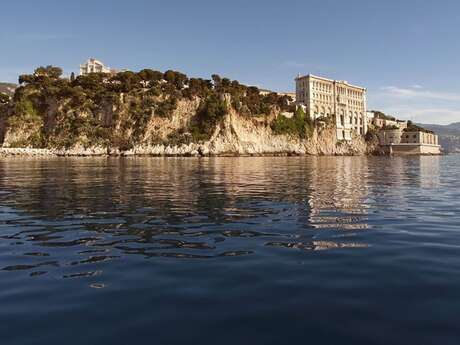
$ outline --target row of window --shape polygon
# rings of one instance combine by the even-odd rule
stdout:
[[[437,144],[435,137],[436,136],[430,135],[424,135],[422,134],[418,142],[417,134],[411,134],[413,135],[406,134],[405,136],[404,134],[405,141],[409,143],[411,138],[413,143],[421,142],[422,143],[433,144]]]
[[[333,89],[332,85],[321,82],[313,81],[312,84],[312,89],[315,90],[331,93],[332,93]]]
[[[362,106],[363,104],[364,103],[360,101],[350,100],[348,102],[349,105],[358,106]]]
[[[363,120],[362,118],[358,119],[357,117],[354,118],[354,122],[352,116],[350,116],[349,119],[349,124],[353,124],[353,121],[355,125],[358,125],[358,121],[360,126],[364,125],[363,124]],[[340,117],[340,122],[343,127],[345,124],[345,118],[342,114]]]
[[[364,129],[362,128],[355,128],[355,129],[360,135],[364,135]],[[344,130],[342,130],[342,139],[346,139],[346,131]]]
[[[320,113],[320,109],[321,111],[321,113],[326,113],[326,109],[328,113],[332,114],[332,110],[329,106],[328,108],[323,107],[319,108],[320,107],[316,106],[314,108],[314,114],[316,115]],[[354,116],[354,117],[363,119],[363,112],[357,112],[349,111],[349,116],[350,118]],[[340,112],[340,116],[345,116],[345,113],[343,109]]]
[[[333,94],[334,89],[333,85],[324,82],[314,81],[310,81],[312,90],[326,93]],[[345,95],[352,98],[358,99],[363,98],[363,91],[360,91],[349,88],[339,86],[337,89],[337,93],[340,95]],[[310,87],[308,82],[305,78],[305,80],[298,81],[298,89],[304,90]]]
[[[322,101],[333,102],[334,98],[332,95],[328,95],[316,93],[312,93],[313,99],[321,100]],[[363,106],[364,101],[360,100],[349,100],[348,99],[347,104],[355,106]],[[308,98],[306,90],[305,92],[298,92],[297,98],[298,96],[299,100]]]
[[[363,95],[362,91],[358,91],[350,89],[348,89],[348,96],[352,98],[358,99],[363,97]]]
[[[320,99],[320,100],[332,102],[333,100],[333,96],[326,95],[313,93],[313,98]]]

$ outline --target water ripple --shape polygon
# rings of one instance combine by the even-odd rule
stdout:
[[[107,159],[0,159],[0,276],[0,314],[8,323],[8,334],[22,334],[25,328],[33,341],[55,344],[74,321],[102,343],[120,343],[119,333],[135,335],[123,342],[198,343],[223,340],[214,330],[226,329],[226,343],[239,343],[231,334],[248,334],[247,343],[284,343],[288,334],[291,342],[305,342],[305,335],[319,334],[319,343],[339,343],[350,329],[358,329],[366,344],[373,343],[372,336],[381,334],[381,343],[448,343],[458,328],[455,322],[458,309],[460,238],[460,181],[458,177],[459,157],[450,156],[405,158],[369,157],[290,157],[171,159],[141,158]],[[383,319],[403,340],[381,328]],[[202,338],[203,328],[210,332],[209,339]],[[340,336],[325,342],[331,332]],[[81,337],[72,343],[89,343]]]

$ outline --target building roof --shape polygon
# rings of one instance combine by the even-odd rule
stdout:
[[[324,77],[318,76],[312,74],[308,74],[308,75],[296,77],[296,80],[307,78],[312,78],[317,79],[328,82],[337,83],[342,83],[350,87],[366,91],[366,88],[365,88],[351,84],[346,81],[342,80],[337,80],[329,79]]]

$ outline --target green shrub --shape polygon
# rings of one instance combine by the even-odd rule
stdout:
[[[384,130],[398,130],[399,128],[398,126],[394,125],[387,125],[382,128]]]
[[[228,109],[227,104],[215,95],[212,95],[207,98],[201,103],[196,115],[192,122],[190,126],[190,132],[194,141],[196,142],[208,140],[211,136],[216,126],[221,119],[228,113]]]
[[[171,118],[174,111],[177,107],[178,100],[174,97],[169,97],[169,98],[157,104],[155,108],[155,114],[161,117],[166,118]]]
[[[271,123],[271,128],[273,132],[277,135],[289,135],[296,136],[302,139],[305,139],[311,136],[313,132],[314,126],[309,116],[308,117],[300,107],[292,118],[288,118],[284,116],[280,115]]]
[[[426,129],[413,123],[412,121],[408,121],[407,126],[404,130],[404,132],[419,132],[417,131],[433,134],[434,132],[430,130],[428,130]]]
[[[378,130],[374,127],[369,127],[365,136],[365,141],[368,142],[372,142],[378,140]]]

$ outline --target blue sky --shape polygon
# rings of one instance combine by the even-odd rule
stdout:
[[[271,1],[165,0],[96,1],[82,0],[67,1],[49,0],[34,1],[19,0],[2,2],[0,14],[0,81],[16,81],[18,74],[31,72],[36,66],[52,64],[60,66],[69,74],[89,57],[96,57],[112,67],[138,70],[147,67],[160,70],[175,69],[193,76],[208,77],[214,73],[244,82],[279,91],[293,91],[296,73],[306,74],[310,73],[348,81],[368,88],[368,104],[370,109],[379,109],[403,118],[420,122],[445,124],[460,120],[460,1],[456,0],[302,0]]]

